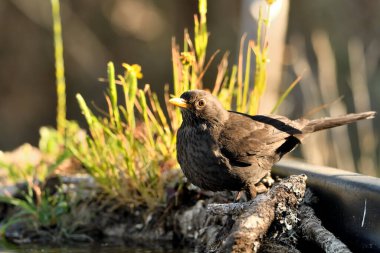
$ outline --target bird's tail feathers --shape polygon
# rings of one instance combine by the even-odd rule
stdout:
[[[367,111],[369,112],[358,113],[354,113],[336,117],[330,117],[312,120],[309,121],[302,130],[303,133],[310,133],[322,130],[331,128],[348,124],[355,122],[359,120],[368,119],[374,118],[376,113],[375,111]]]

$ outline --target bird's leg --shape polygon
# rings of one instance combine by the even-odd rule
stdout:
[[[246,191],[247,199],[249,200],[254,199],[257,195],[257,190],[255,185],[253,184],[248,184],[245,191]]]
[[[238,202],[242,196],[243,192],[244,191],[241,191],[237,192],[237,193],[234,199],[236,203],[237,202]]]
[[[247,191],[243,190],[242,190],[238,192],[237,193],[234,199],[234,202],[246,202],[249,198],[248,193],[247,195]]]

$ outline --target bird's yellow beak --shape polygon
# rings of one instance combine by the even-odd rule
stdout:
[[[190,103],[189,105],[186,100],[181,98],[172,98],[168,101],[172,104],[176,106],[178,106],[182,108],[188,108],[190,107]]]

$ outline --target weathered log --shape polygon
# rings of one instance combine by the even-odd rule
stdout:
[[[210,204],[207,212],[217,214],[227,214],[235,216],[235,223],[232,228],[229,235],[224,240],[217,252],[257,252],[260,246],[262,240],[275,218],[282,224],[288,225],[289,220],[284,219],[284,213],[294,213],[294,215],[285,215],[294,218],[294,224],[296,221],[296,212],[298,205],[302,199],[306,188],[306,175],[299,175],[297,176],[292,176],[280,182],[276,185],[267,193],[259,195],[253,200],[245,203],[219,204]]]
[[[241,203],[233,203],[223,204],[215,203],[217,204],[212,203],[207,205],[207,212],[212,215],[232,215],[237,216],[244,212],[247,208],[248,208],[253,204],[250,202],[245,202]],[[257,196],[260,197],[261,195]]]

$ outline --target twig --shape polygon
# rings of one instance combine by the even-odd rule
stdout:
[[[351,252],[345,244],[344,244],[338,239],[329,231],[322,226],[320,220],[316,217],[312,208],[303,204],[299,209],[300,213],[300,230],[303,237],[308,240],[313,241],[319,245],[326,253],[347,253]]]

